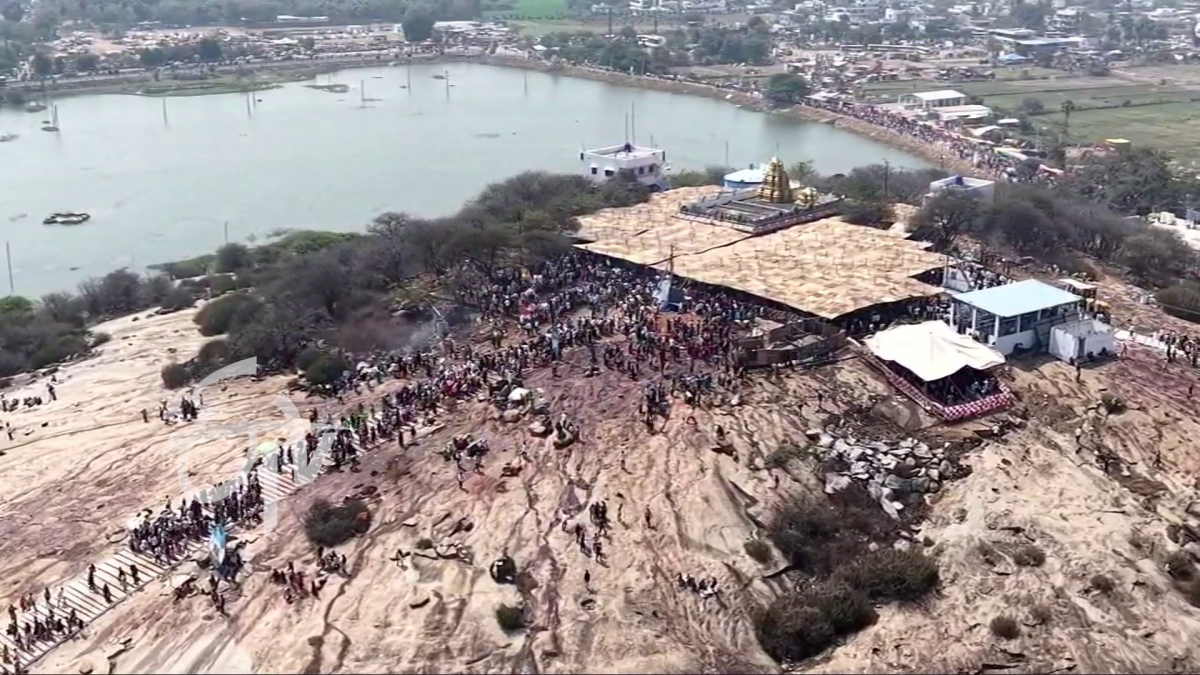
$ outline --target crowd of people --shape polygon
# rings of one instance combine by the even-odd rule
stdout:
[[[1015,179],[1015,165],[1011,158],[994,152],[990,145],[967,139],[952,130],[930,124],[879,106],[852,103],[835,99],[822,101],[806,98],[805,105],[852,117],[911,138],[926,146],[936,148],[939,154],[968,162],[979,171],[995,179]]]

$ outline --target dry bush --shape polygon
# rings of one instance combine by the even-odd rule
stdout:
[[[429,538],[420,538],[415,544],[415,548],[419,550],[427,550],[432,549],[434,545],[432,540]]]
[[[1089,584],[1090,588],[1104,594],[1110,593],[1115,590],[1116,584],[1111,578],[1103,574],[1097,574],[1091,577]]]
[[[842,582],[835,581],[819,584],[801,594],[797,600],[800,604],[814,608],[821,612],[837,634],[847,634],[860,630],[873,624],[878,616],[870,601],[864,593]]]
[[[1015,639],[1020,636],[1020,628],[1018,623],[1010,617],[1002,615],[992,619],[990,623],[990,629],[993,634],[1001,639],[1010,640]]]
[[[1049,622],[1052,617],[1052,612],[1050,608],[1043,604],[1035,604],[1030,610],[1030,617],[1035,624],[1039,625],[1043,625]]]
[[[756,622],[756,635],[764,651],[777,661],[799,661],[818,654],[833,643],[835,630],[819,609],[801,605],[788,595],[778,599],[758,616]]]
[[[1169,555],[1165,561],[1165,566],[1168,573],[1171,577],[1181,581],[1190,581],[1195,575],[1195,564],[1190,554],[1184,551],[1180,550]]]
[[[366,531],[370,524],[370,514],[365,503],[358,500],[351,500],[339,506],[333,506],[325,499],[315,499],[304,516],[304,526],[307,537],[313,543],[327,548],[337,546]]]
[[[773,552],[769,544],[759,539],[751,539],[744,543],[744,548],[748,556],[760,564],[767,564],[774,558]]]
[[[914,601],[934,590],[939,582],[939,572],[936,563],[918,550],[898,550],[889,548],[877,550],[864,556],[837,575],[845,582],[875,600]]]
[[[804,449],[798,445],[786,444],[768,454],[763,461],[763,466],[768,469],[783,468],[789,462],[794,459],[798,459],[803,457]]]
[[[1013,560],[1016,565],[1024,567],[1040,567],[1045,561],[1046,557],[1044,551],[1037,547],[1031,544],[1019,546],[1013,554]]]
[[[190,379],[190,374],[188,370],[184,365],[176,363],[165,365],[161,370],[161,376],[164,386],[168,389],[177,389],[186,385]]]
[[[497,621],[502,630],[506,632],[515,632],[524,629],[528,624],[526,613],[522,607],[502,604],[496,608],[495,614]]]
[[[1190,580],[1181,590],[1184,596],[1192,606],[1200,607],[1200,576]]]
[[[767,536],[788,562],[797,568],[814,575],[823,576],[844,568],[867,553],[869,542],[890,543],[897,531],[897,524],[883,512],[875,501],[871,500],[864,489],[852,486],[834,496],[832,503],[814,499],[804,499],[788,503],[775,512],[766,529]]]

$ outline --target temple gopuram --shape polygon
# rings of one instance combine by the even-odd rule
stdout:
[[[794,185],[781,161],[776,156],[765,166],[762,185],[739,190],[728,191],[680,206],[678,217],[721,225],[752,234],[761,234],[835,215],[841,202],[839,197],[820,193],[813,188]]]

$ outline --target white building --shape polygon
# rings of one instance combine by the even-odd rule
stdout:
[[[954,90],[939,90],[927,92],[919,92],[900,96],[898,101],[901,106],[911,109],[915,108],[926,109],[967,105],[967,95]]]
[[[660,189],[667,189],[670,183],[665,174],[669,168],[665,150],[637,145],[627,142],[621,145],[581,151],[579,155],[582,174],[598,182],[613,177],[622,170],[627,170],[634,174],[643,184]]]
[[[1004,355],[1008,355],[1019,349],[1048,349],[1053,327],[1080,320],[1084,298],[1040,281],[1030,279],[955,295],[951,299],[951,325],[961,334],[968,334],[984,344],[991,346]]]
[[[951,190],[965,193],[975,197],[986,203],[991,203],[994,198],[995,183],[993,181],[966,176],[957,175],[931,182],[929,186],[929,192],[926,196],[927,200],[942,191]]]

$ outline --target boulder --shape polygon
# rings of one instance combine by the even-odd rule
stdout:
[[[536,437],[544,437],[549,434],[549,427],[541,421],[535,421],[528,426],[528,429],[531,434]]]
[[[1200,543],[1194,542],[1189,542],[1182,547],[1184,551],[1190,555],[1195,560],[1200,561]]]
[[[523,415],[522,411],[518,409],[506,409],[501,415],[501,421],[508,423],[514,423],[520,420]]]
[[[931,487],[935,482],[927,476],[921,476],[911,480],[911,486],[914,491],[924,493],[931,492]]]
[[[413,609],[417,609],[426,606],[431,600],[431,595],[423,594],[409,603],[409,607]]]
[[[825,476],[825,493],[831,495],[841,491],[849,487],[852,483],[851,479],[844,475],[833,473],[827,473]]]
[[[1200,501],[1193,501],[1188,505],[1185,512],[1194,517],[1200,518]]]
[[[814,428],[810,428],[804,433],[810,440],[817,441],[823,436],[823,432],[819,429]]]

